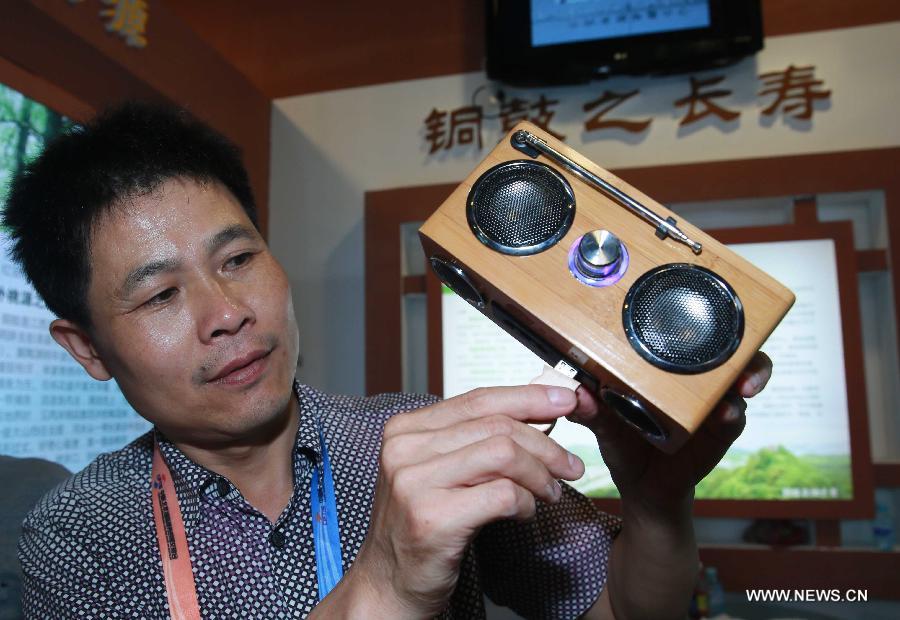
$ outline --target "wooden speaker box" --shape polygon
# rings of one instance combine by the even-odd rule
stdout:
[[[781,284],[657,202],[529,123],[521,123],[514,128],[420,228],[419,235],[432,267],[443,282],[550,365],[571,376],[593,392],[649,440],[666,452],[674,452],[695,432],[794,302],[794,295]]]

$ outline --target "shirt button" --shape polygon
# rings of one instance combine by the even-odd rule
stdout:
[[[223,498],[227,496],[230,491],[230,486],[227,480],[223,478],[219,477],[216,482],[217,491],[219,496]]]
[[[277,549],[281,549],[285,546],[286,540],[284,533],[280,530],[275,529],[271,532],[269,536],[269,542]]]

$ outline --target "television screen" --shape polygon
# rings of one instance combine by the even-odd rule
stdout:
[[[486,0],[486,69],[489,78],[520,86],[532,86],[581,83],[614,75],[668,74],[701,70],[728,65],[763,48],[761,0],[530,0]]]
[[[774,361],[775,372],[765,392],[748,401],[747,428],[716,468],[697,486],[697,499],[760,500],[850,500],[853,496],[851,472],[849,419],[834,241],[822,240],[738,244],[729,247],[795,291],[796,304],[763,347]],[[480,386],[526,384],[541,372],[543,361],[447,288],[442,293],[443,395],[448,398]],[[591,434],[587,429],[562,419],[550,436],[586,461],[586,474],[572,485],[590,497],[614,497],[617,493]]]
[[[71,471],[78,471],[101,452],[117,449],[149,428],[149,424],[132,410],[113,381],[101,382],[93,380],[49,335],[48,325],[55,317],[44,305],[18,266],[9,257],[10,241],[7,231],[0,229],[0,455],[19,457],[36,457],[59,463]],[[0,144],[6,145],[0,152],[0,205],[5,205],[9,181],[26,162],[40,152],[45,143],[71,123],[67,118],[5,86],[0,84]]]
[[[598,40],[709,27],[711,23],[709,0],[646,0],[642,2],[619,0],[531,0],[531,42],[534,47],[569,43]]]

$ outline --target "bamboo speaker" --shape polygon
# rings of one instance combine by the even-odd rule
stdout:
[[[674,452],[696,431],[795,301],[791,291],[690,223],[677,220],[670,210],[529,123],[518,124],[418,230],[426,254],[439,279],[549,364],[575,378],[654,444],[666,452]]]

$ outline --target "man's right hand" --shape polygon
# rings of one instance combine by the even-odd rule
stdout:
[[[392,417],[385,429],[369,533],[355,562],[340,583],[316,610],[323,612],[367,608],[369,617],[414,618],[436,616],[446,605],[457,581],[460,563],[468,545],[484,525],[502,519],[530,519],[535,513],[535,500],[558,502],[561,492],[558,479],[576,480],[585,470],[580,459],[525,422],[547,422],[574,413],[578,403],[573,391],[564,388],[531,385],[518,387],[481,388],[421,409]]]

